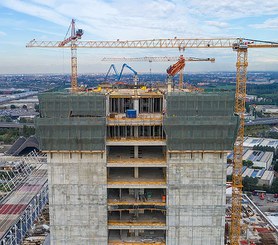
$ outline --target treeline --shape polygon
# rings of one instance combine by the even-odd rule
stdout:
[[[267,103],[263,102],[259,102],[258,104],[269,104],[269,102],[272,102],[272,104],[278,105],[278,92],[277,94],[278,88],[278,83],[274,83],[272,84],[263,85],[251,84],[247,84],[247,93],[253,95],[257,95],[258,97],[262,97],[268,100]]]
[[[12,144],[19,138],[17,137],[23,136],[27,138],[28,137],[35,134],[35,128],[31,127],[28,127],[24,125],[22,129],[16,128],[0,128],[0,141],[4,142],[4,144]]]

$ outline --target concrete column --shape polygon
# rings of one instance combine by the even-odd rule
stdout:
[[[139,133],[138,126],[134,126],[134,137],[137,138],[139,137]]]
[[[139,156],[139,147],[138,146],[134,146],[134,158],[138,158]]]
[[[136,116],[138,116],[139,112],[139,100],[137,97],[135,100],[134,98],[133,105],[133,109],[136,110]]]
[[[134,167],[134,178],[139,178],[139,168],[138,167]]]
[[[110,111],[109,110],[109,97],[107,94],[106,99],[106,115],[109,115]]]
[[[172,92],[173,88],[173,78],[170,76],[168,76],[167,83],[167,92]]]

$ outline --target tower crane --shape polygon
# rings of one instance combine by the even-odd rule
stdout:
[[[178,72],[182,72],[185,66],[185,59],[182,54],[176,63],[168,67],[167,71],[166,69],[168,75],[167,80],[168,93],[169,92],[171,92],[173,87],[173,78]]]
[[[101,61],[107,61],[111,62],[111,61],[115,62],[120,61],[139,62],[150,62],[148,63],[155,62],[159,62],[178,61],[182,56],[184,59],[184,61],[189,62],[205,61],[209,61],[213,63],[215,62],[215,58],[203,58],[187,57],[183,57],[182,55],[178,57],[177,56],[169,57],[165,56],[159,57],[140,57],[136,58],[120,57],[114,57],[108,58],[104,57]],[[183,87],[183,70],[185,69],[181,69],[179,75],[179,89],[181,90]]]
[[[158,57],[147,56],[145,57],[138,57],[134,58],[122,57],[113,57],[109,58],[105,57],[100,61],[107,61],[111,62],[111,61],[115,62],[118,61],[135,62],[139,62],[143,61],[148,62],[165,62],[169,61],[173,62],[178,61],[180,57],[176,56],[170,57],[166,56]],[[188,57],[184,57],[184,58],[186,62],[191,61],[206,61],[215,62],[215,58],[202,58]]]
[[[244,135],[244,116],[246,93],[246,80],[248,61],[247,55],[249,49],[258,48],[278,48],[278,43],[276,42],[265,41],[242,38],[217,38],[201,39],[197,38],[193,39],[175,38],[170,39],[132,40],[120,41],[119,39],[115,41],[75,41],[74,45],[67,43],[61,46],[59,41],[40,41],[32,40],[25,46],[31,48],[37,47],[44,48],[126,48],[154,48],[158,49],[165,48],[175,48],[180,50],[201,48],[202,49],[227,48],[237,51],[236,74],[235,114],[240,117],[240,123],[238,132],[234,147],[232,186],[232,211],[231,222],[230,245],[239,245],[241,227],[240,226],[242,203],[242,159]],[[72,70],[72,75],[74,74]]]
[[[75,27],[75,21],[73,18],[66,34],[66,37],[70,30],[70,36],[67,38],[66,38],[58,44],[58,47],[63,47],[68,44],[70,43],[71,51],[71,88],[72,92],[78,91],[77,90],[77,48],[76,41],[81,38],[83,34],[83,30],[78,28],[76,32]]]

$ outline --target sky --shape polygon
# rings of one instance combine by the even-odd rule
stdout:
[[[72,0],[0,0],[0,42],[1,46],[0,53],[2,60],[0,67],[0,74],[60,73],[70,73],[70,49],[58,49],[26,48],[25,46],[31,39],[42,40],[62,41],[65,37],[72,18],[76,19],[76,27],[84,30],[83,40],[127,40],[165,38],[204,38],[241,37],[261,40],[278,41],[278,0],[232,0],[213,0],[207,1],[195,0]],[[182,54],[187,57],[210,58],[216,58],[216,63],[204,62],[187,62],[186,71],[191,72],[235,71],[236,53],[229,49],[189,49],[182,52],[172,49],[78,49],[78,73],[98,73],[107,71],[111,63],[100,61],[104,57],[133,57],[156,56],[178,56]],[[278,71],[278,48],[274,49],[255,49],[249,50],[249,62],[248,71]],[[166,69],[171,63],[133,63],[128,64],[140,73],[149,72],[150,68],[154,72],[164,73]],[[121,62],[115,65],[120,68]]]

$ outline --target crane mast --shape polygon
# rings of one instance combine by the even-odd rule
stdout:
[[[75,30],[75,21],[73,18],[72,20],[69,28],[71,32],[71,35],[67,38],[58,44],[58,47],[63,47],[68,44],[70,43],[71,53],[71,90],[72,92],[76,92],[78,90],[77,79],[77,48],[76,41],[81,38],[83,34],[83,30],[81,29]]]
[[[164,39],[138,40],[131,40],[122,41],[118,40],[114,41],[76,41],[81,38],[74,38],[74,42],[65,42],[62,46],[60,41],[37,41],[34,39],[27,44],[26,47],[55,48],[70,48],[73,50],[79,48],[155,48],[159,49],[164,48],[173,48],[181,50],[196,48],[210,49],[215,48],[231,48],[237,52],[237,61],[236,66],[237,70],[236,79],[235,112],[240,117],[240,124],[238,133],[234,147],[233,184],[232,185],[232,210],[231,231],[230,235],[231,245],[239,245],[240,237],[240,230],[242,190],[242,178],[241,174],[242,164],[243,145],[244,133],[244,112],[246,92],[246,76],[248,63],[247,60],[247,49],[252,48],[278,48],[278,43],[274,42],[248,39],[244,38],[211,38],[207,39],[203,38],[199,39],[186,39],[182,38]],[[77,87],[74,79],[73,81],[71,90],[75,91]],[[76,62],[77,61],[74,57],[71,62]],[[73,71],[72,75],[77,75]],[[75,55],[74,51],[71,55]],[[77,65],[73,63],[72,66]]]
[[[183,83],[181,82],[183,79],[183,72],[185,65],[185,57],[184,59],[183,55],[180,55],[179,59],[176,63],[172,65],[166,70],[168,75],[167,80],[167,91],[170,92],[172,91],[173,87],[173,77],[179,72],[180,72],[179,87],[181,90]]]
[[[248,55],[248,45],[240,44],[233,47],[234,50],[237,51],[237,55],[236,70],[237,68],[236,77],[236,83],[235,106],[235,114],[239,116],[239,127],[236,140],[234,146],[233,163],[232,186],[232,199],[231,230],[230,237],[231,245],[238,245],[239,241],[241,228],[241,224],[242,198],[242,160],[243,151],[244,133],[244,114],[245,110],[246,90],[247,71],[248,61],[247,63]]]

